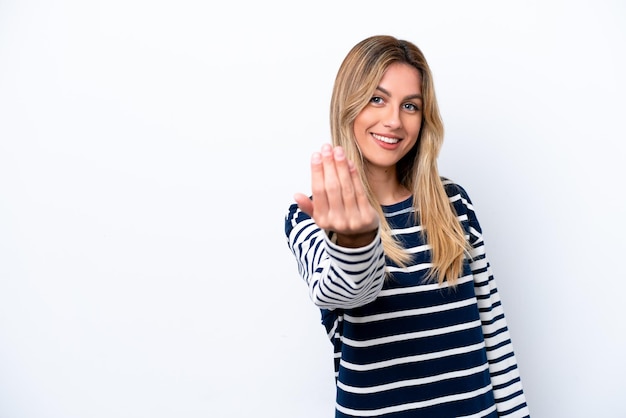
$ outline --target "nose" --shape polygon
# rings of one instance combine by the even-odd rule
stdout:
[[[385,115],[383,122],[383,126],[390,129],[397,129],[401,126],[400,113],[399,109],[389,108],[388,112]]]

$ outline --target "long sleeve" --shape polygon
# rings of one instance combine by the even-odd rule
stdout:
[[[360,248],[345,248],[334,243],[327,233],[318,227],[311,218],[294,204],[290,208],[285,220],[285,231],[288,245],[296,259],[299,273],[308,286],[310,298],[316,306],[326,309],[348,309],[364,305],[375,300],[383,285],[385,276],[385,258],[379,233],[371,244]]]
[[[457,185],[458,194],[451,196],[451,201],[454,205],[459,215],[471,245],[469,257],[482,327],[491,377],[497,409],[499,417],[522,418],[530,416],[524,393],[515,355],[503,308],[491,267],[486,255],[482,231],[471,202],[466,192]]]

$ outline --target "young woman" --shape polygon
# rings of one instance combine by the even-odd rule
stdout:
[[[308,286],[312,301],[321,309],[323,324],[334,347],[336,384],[336,417],[436,417],[529,417],[529,413],[502,307],[484,248],[480,225],[465,189],[438,174],[437,159],[443,141],[443,127],[435,95],[431,72],[422,52],[413,44],[390,36],[373,36],[356,44],[343,61],[336,78],[331,101],[331,124],[332,144],[325,144],[311,159],[312,197],[297,193],[284,221],[288,244],[297,261],[298,271]]]

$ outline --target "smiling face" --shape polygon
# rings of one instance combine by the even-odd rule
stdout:
[[[386,172],[395,171],[395,167],[398,161],[411,150],[417,141],[422,123],[422,114],[421,77],[417,69],[405,63],[394,63],[387,68],[368,104],[363,108],[354,121],[353,127],[356,141],[369,170],[382,170]]]

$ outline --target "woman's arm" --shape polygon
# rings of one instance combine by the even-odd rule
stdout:
[[[469,196],[460,186],[456,185],[457,193],[448,193],[466,232],[471,247],[469,251],[469,264],[473,274],[474,285],[482,327],[491,378],[498,414],[504,417],[530,417],[526,401],[510,334],[494,276],[486,254],[482,231]]]
[[[356,248],[343,247],[334,242],[336,237],[328,234],[316,225],[309,215],[303,212],[294,204],[290,209],[285,221],[285,229],[288,245],[296,259],[299,273],[308,286],[311,299],[319,308],[334,309],[347,309],[364,305],[374,300],[383,286],[385,275],[385,258],[379,234],[376,232],[374,240],[364,246]]]
[[[358,307],[373,301],[382,287],[385,275],[385,259],[380,235],[378,214],[369,201],[360,178],[353,164],[347,160],[342,148],[324,144],[319,152],[313,154],[311,160],[311,176],[312,198],[300,193],[295,194],[296,204],[292,205],[286,218],[285,229],[289,246],[297,260],[299,272],[308,285],[311,298],[318,307],[329,309]]]

